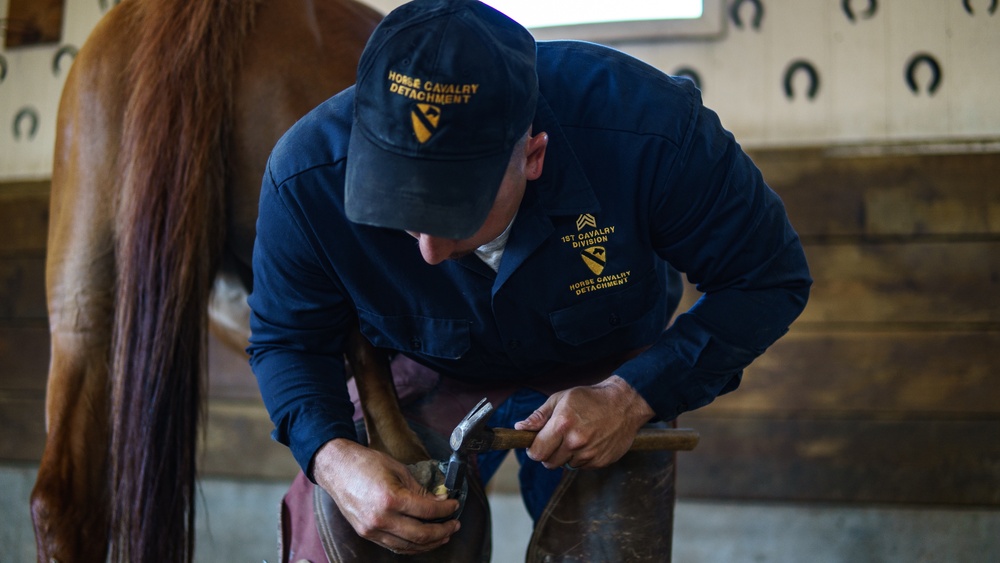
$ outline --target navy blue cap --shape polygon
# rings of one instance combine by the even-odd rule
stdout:
[[[414,0],[392,11],[376,28],[360,59],[355,95],[354,118],[347,161],[345,206],[348,218],[354,222],[457,239],[469,238],[481,227],[491,209],[515,144],[526,133],[535,113],[538,91],[535,67],[535,40],[523,27],[489,6],[473,0]]]

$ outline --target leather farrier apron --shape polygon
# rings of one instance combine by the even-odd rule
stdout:
[[[612,466],[595,470],[566,471],[535,528],[525,556],[527,562],[670,562],[675,496],[674,451],[655,452],[630,452]],[[488,503],[479,479],[470,478],[468,496],[461,515],[462,528],[448,545],[421,556],[399,556],[357,535],[328,495],[300,472],[282,502],[279,547],[282,562],[295,563],[305,560],[313,563],[358,561],[459,562],[491,561],[491,527]],[[450,452],[446,438],[461,418],[485,396],[497,406],[520,386],[492,386],[488,388],[448,379],[399,354],[391,363],[402,410],[434,459],[448,459]],[[575,385],[591,385],[607,377],[631,355],[555,374],[541,386],[531,385],[547,395]],[[362,419],[353,380],[348,384],[356,406],[355,420]],[[363,424],[359,424],[359,441],[365,444]]]

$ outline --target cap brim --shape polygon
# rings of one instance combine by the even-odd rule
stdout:
[[[510,157],[508,153],[468,160],[434,160],[403,156],[383,149],[371,142],[356,124],[350,140],[346,170],[345,206],[348,219],[357,223],[457,239],[469,238],[479,230],[493,205]]]

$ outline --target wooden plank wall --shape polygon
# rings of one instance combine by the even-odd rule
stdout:
[[[752,154],[773,188],[782,196],[803,239],[816,284],[808,307],[790,333],[748,369],[741,389],[694,413],[682,416],[681,424],[699,429],[703,439],[697,450],[679,454],[678,491],[687,498],[926,503],[1000,506],[1000,387],[993,382],[1000,367],[1000,154],[859,156],[816,149],[757,151]],[[43,405],[48,346],[43,289],[43,269],[48,191],[47,183],[0,184],[0,423],[9,431],[0,433],[0,461],[38,461],[44,438]],[[210,405],[202,468],[204,475],[289,478],[296,470],[285,449],[268,440],[270,425],[243,357],[210,342]]]
[[[44,401],[49,355],[49,342],[44,287],[44,265],[48,220],[49,186],[48,181],[0,184],[0,429],[0,463],[15,462],[37,463],[43,450],[45,436]],[[208,422],[202,446],[201,472],[205,475],[216,476],[291,479],[298,470],[287,449],[268,439],[271,425],[258,393],[255,381],[243,354],[224,347],[214,338],[209,339],[209,393]]]
[[[44,264],[48,219],[48,182],[25,182],[0,185],[0,429],[0,461],[38,461],[44,442],[44,392],[49,354],[49,345],[44,290]]]
[[[680,455],[679,494],[690,497],[746,499],[934,503],[995,506],[1000,504],[1000,343],[1000,154],[860,156],[821,150],[758,151],[752,154],[770,184],[781,196],[804,243],[815,283],[809,305],[790,332],[747,370],[741,389],[700,411],[683,416],[682,424],[700,429],[703,439],[697,451]]]

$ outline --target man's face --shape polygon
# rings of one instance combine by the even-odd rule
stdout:
[[[479,247],[497,238],[507,227],[514,218],[523,197],[527,181],[537,179],[541,174],[548,137],[545,132],[533,136],[529,133],[522,150],[515,148],[493,205],[484,223],[474,235],[464,239],[453,239],[406,231],[417,240],[421,254],[427,264],[436,265],[447,259],[457,259],[472,253]]]

